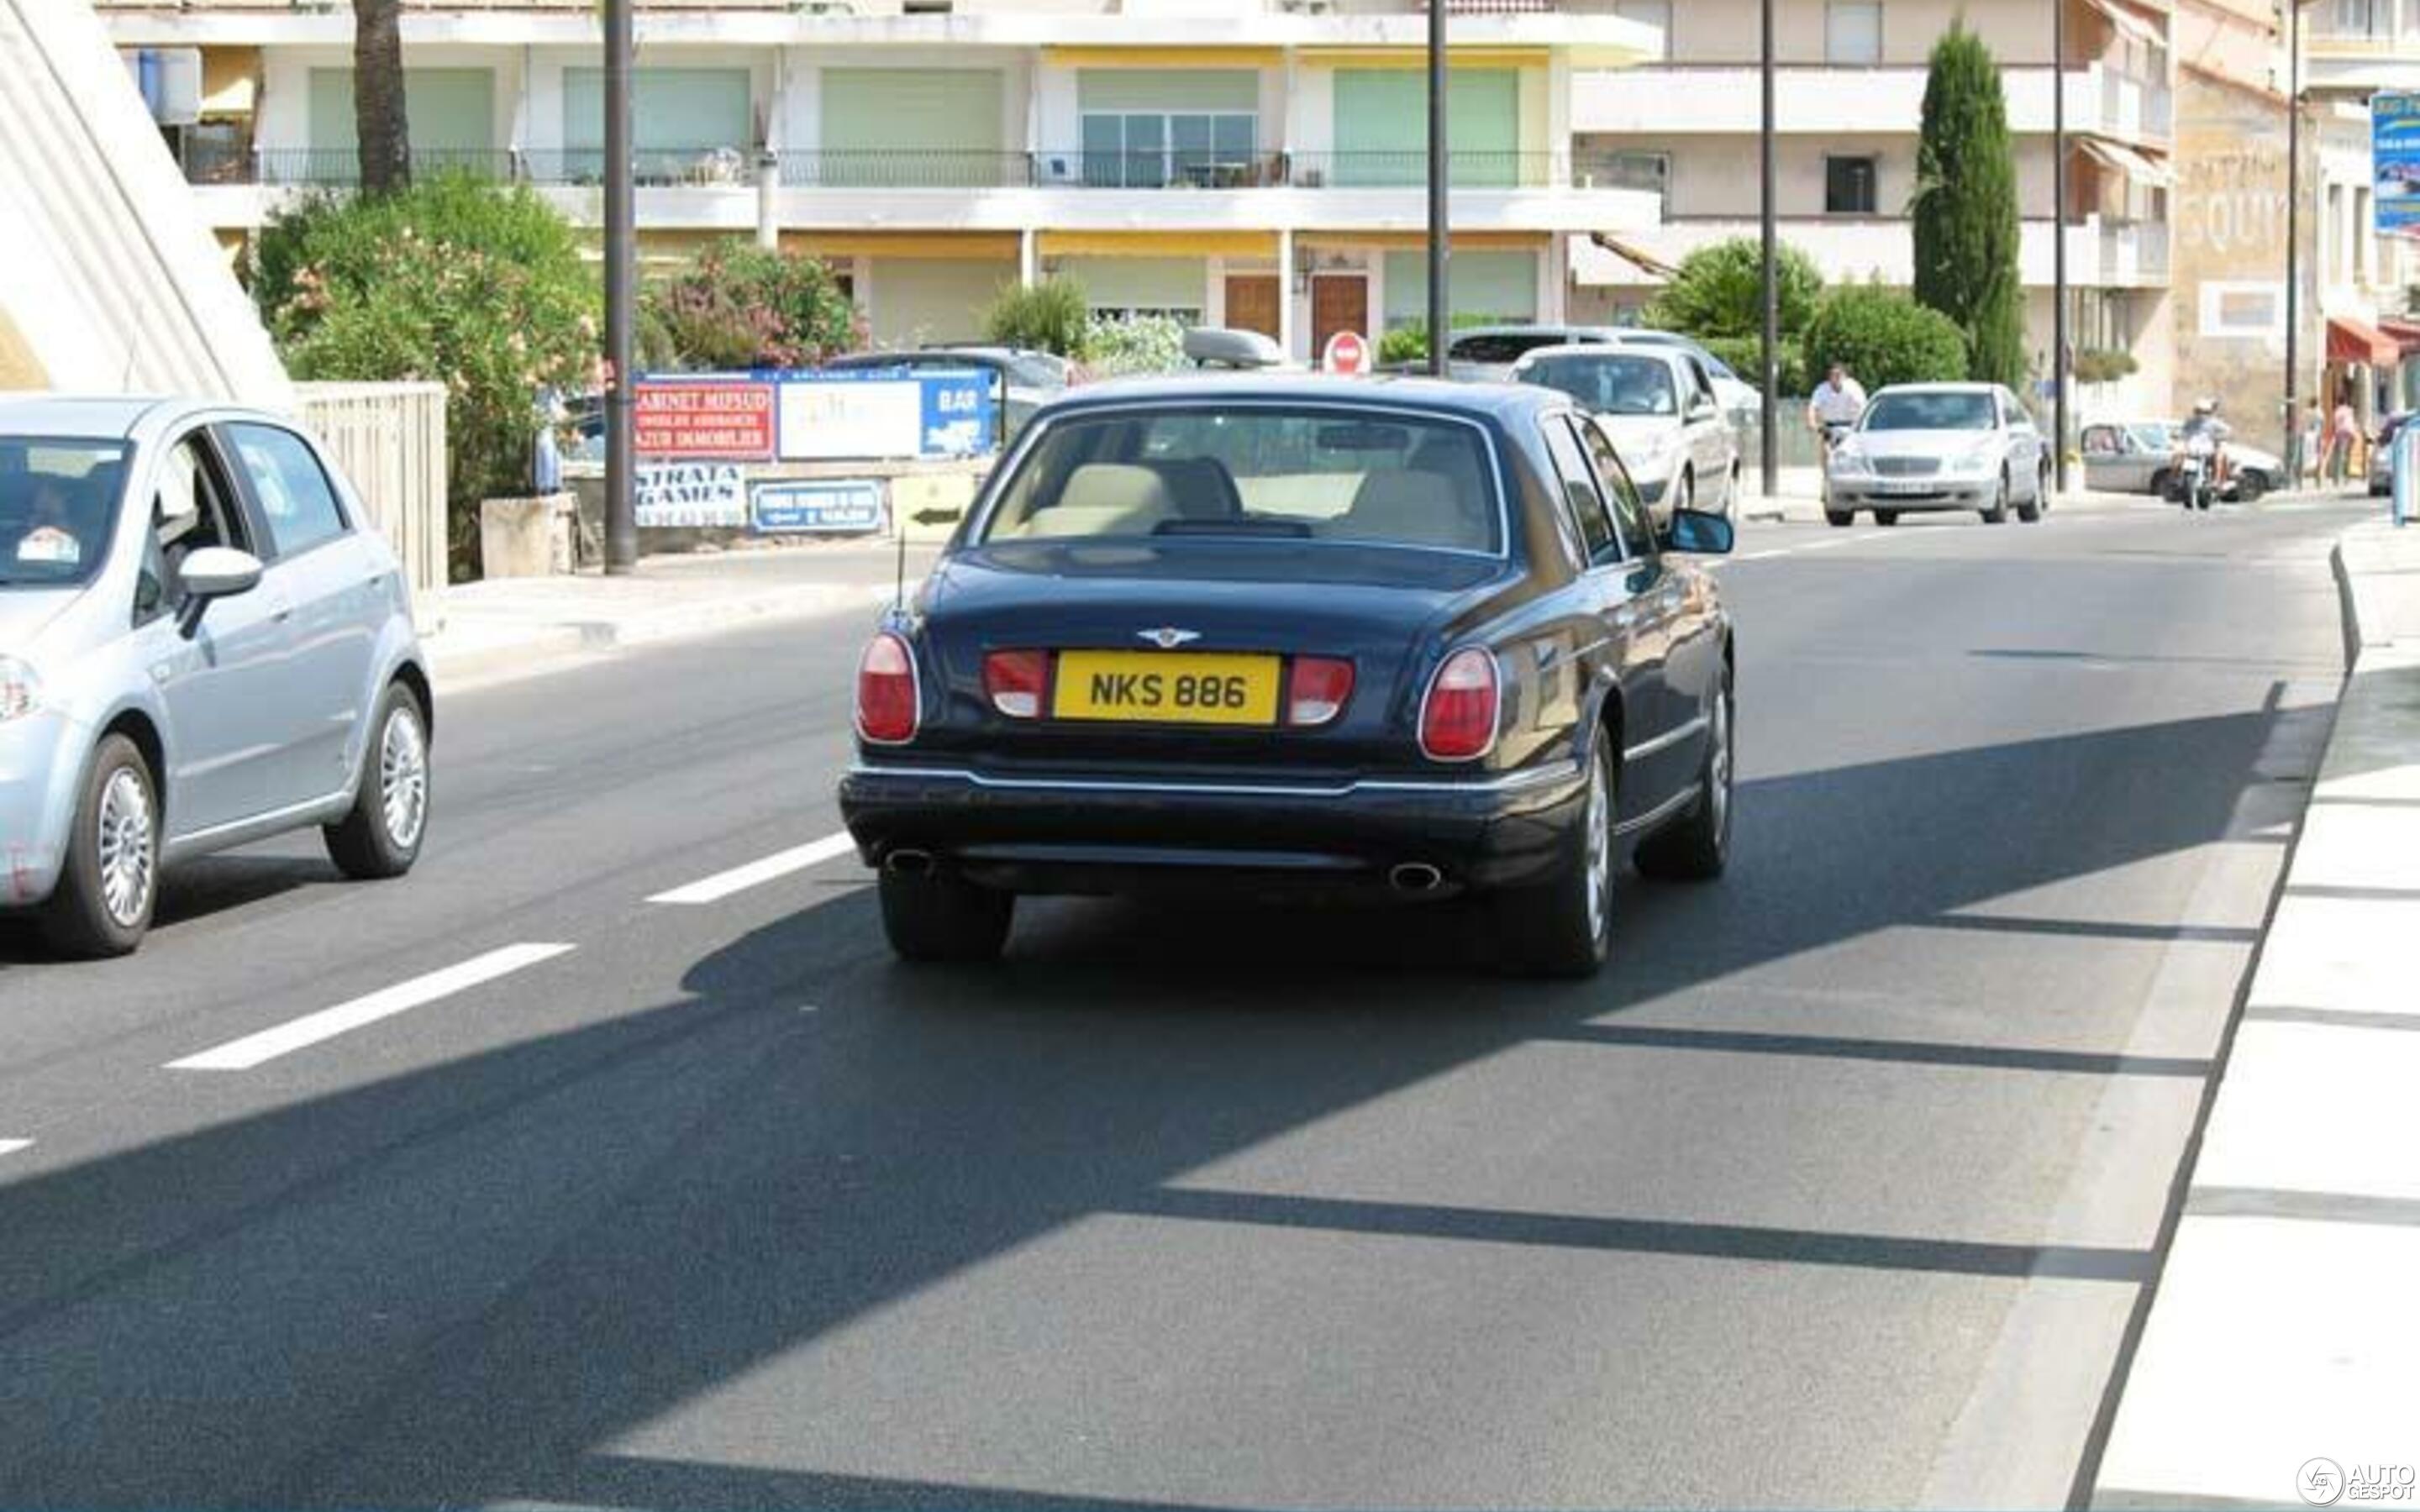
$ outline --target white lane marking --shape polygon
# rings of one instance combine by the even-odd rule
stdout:
[[[524,944],[505,947],[473,959],[169,1063],[165,1069],[195,1071],[245,1071],[322,1041],[569,952],[571,944]]]
[[[747,889],[853,852],[855,842],[845,831],[783,851],[745,865],[651,897],[644,901],[661,904],[692,905],[709,904]]]
[[[34,1140],[27,1138],[0,1138],[0,1156],[11,1154],[32,1147]]]

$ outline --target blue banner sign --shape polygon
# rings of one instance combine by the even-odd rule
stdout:
[[[2372,96],[2373,164],[2376,233],[2381,236],[2420,235],[2420,94],[2381,92]]]
[[[761,533],[863,533],[880,531],[884,522],[883,486],[871,479],[816,480],[786,480],[755,485],[751,497],[753,530]]]
[[[992,374],[979,368],[904,368],[779,373],[778,454],[783,460],[901,460],[973,456],[993,451],[999,431]]]

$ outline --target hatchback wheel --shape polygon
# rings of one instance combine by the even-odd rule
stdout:
[[[160,811],[153,777],[139,749],[124,735],[111,734],[100,742],[85,781],[60,881],[40,917],[41,933],[54,949],[71,958],[96,958],[126,954],[137,948],[149,925],[156,899],[160,841]]]
[[[402,876],[414,863],[426,835],[430,795],[429,747],[427,718],[416,696],[404,683],[390,684],[379,706],[364,758],[353,806],[342,821],[322,830],[330,858],[349,876],[362,881]]]

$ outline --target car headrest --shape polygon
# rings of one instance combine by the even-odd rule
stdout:
[[[1016,533],[1044,536],[1147,534],[1161,521],[1179,517],[1166,480],[1152,468],[1121,464],[1093,463],[1079,466],[1068,477],[1055,504],[1035,512],[1020,524]]]
[[[1338,534],[1358,539],[1484,550],[1487,536],[1478,515],[1475,498],[1462,494],[1452,480],[1438,471],[1390,469],[1370,472],[1357,488],[1352,504],[1338,521]]]

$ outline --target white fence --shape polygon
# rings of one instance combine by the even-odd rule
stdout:
[[[432,381],[380,383],[304,383],[296,385],[301,418],[322,440],[353,485],[372,518],[398,556],[415,596],[443,586],[447,580],[447,448],[444,385]]]

